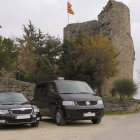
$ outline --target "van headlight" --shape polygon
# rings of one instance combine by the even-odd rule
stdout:
[[[98,105],[102,105],[103,103],[103,101],[101,100],[96,101],[98,102]]]
[[[10,112],[7,110],[0,110],[0,115],[4,114],[8,114]]]
[[[37,113],[40,111],[39,108],[34,108],[34,112]]]
[[[71,105],[75,106],[75,105],[74,101],[64,101],[63,100],[62,105]]]

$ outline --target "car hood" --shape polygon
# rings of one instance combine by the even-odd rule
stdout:
[[[32,105],[29,103],[1,103],[0,105],[0,109],[6,110],[20,108],[32,108]]]
[[[97,101],[101,99],[100,97],[92,95],[93,94],[60,94],[61,98],[66,101]]]

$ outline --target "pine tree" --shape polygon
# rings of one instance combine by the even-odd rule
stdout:
[[[13,42],[12,40],[8,38],[9,39],[5,38],[2,38],[4,37],[0,36],[0,71],[3,67],[4,68],[8,71],[9,71],[13,70],[14,66],[15,65],[13,65],[16,60],[17,60],[18,54],[17,47]]]

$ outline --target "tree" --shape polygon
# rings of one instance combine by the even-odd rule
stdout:
[[[36,73],[32,75],[33,79],[34,79],[34,83],[37,83],[46,81],[51,80],[52,77],[50,76],[54,73],[52,71],[53,69],[51,65],[49,60],[48,59],[44,57],[45,58],[40,59],[36,59],[36,65],[37,69]]]
[[[18,75],[18,81],[20,78],[21,72],[26,73],[25,75],[24,73],[25,77],[27,73],[34,73],[36,69],[35,60],[35,56],[33,52],[33,41],[28,37],[24,36],[24,39],[21,39],[17,38],[18,43],[19,42],[18,46],[19,56],[17,63],[16,62]]]
[[[11,71],[14,67],[14,65],[13,65],[16,60],[17,60],[18,54],[17,47],[13,42],[12,40],[8,38],[9,39],[3,38],[1,35],[0,38],[0,71],[3,67],[4,68],[8,71]]]
[[[30,38],[33,42],[34,54],[38,55],[39,56],[43,56],[47,58],[50,62],[53,68],[53,71],[55,75],[57,72],[57,58],[60,52],[60,48],[61,40],[59,37],[51,36],[51,35],[47,33],[48,34],[43,34],[40,29],[37,30],[35,26],[32,24],[30,20],[29,21],[29,25],[27,25],[27,28],[24,24],[23,27],[23,29],[26,37]]]
[[[29,25],[28,23],[27,28],[23,23],[23,29],[25,34],[23,35],[31,39],[33,42],[34,53],[38,55],[40,54],[39,51],[40,53],[40,49],[41,51],[45,43],[44,40],[46,35],[43,34],[40,29],[37,30],[35,26],[34,26],[30,20],[29,21]]]
[[[74,61],[76,60],[74,53],[73,51],[72,53],[72,45],[70,41],[66,40],[65,39],[61,47],[62,48],[60,57],[58,63],[59,75],[63,76],[64,77],[66,78],[64,79],[69,79],[74,80],[76,72],[75,71],[75,65]]]
[[[50,62],[53,68],[53,73],[56,74],[57,68],[57,62],[58,58],[56,57],[59,57],[61,50],[61,39],[58,37],[52,36],[48,34],[47,34],[45,38],[45,41],[44,48],[42,48],[42,50],[41,54],[44,54],[45,56]]]
[[[92,68],[91,74],[95,81],[96,81],[96,85],[98,89],[98,92],[99,96],[103,96],[101,94],[101,88],[104,81],[110,77],[111,77],[118,73],[119,71],[119,69],[117,67],[118,64],[117,57],[119,53],[115,51],[115,46],[110,42],[108,38],[101,36],[98,35],[94,36],[89,35],[84,33],[85,32],[80,32],[76,39],[72,40],[72,43],[75,49],[75,50],[78,54],[78,56],[80,56],[77,60],[77,66],[81,65],[83,69],[86,69],[88,63],[89,64],[93,67]]]
[[[120,80],[115,80],[113,84],[113,88],[118,95],[119,93],[120,99],[120,101],[123,101],[126,97],[130,97],[136,94],[138,87],[133,81],[134,80],[128,79],[118,79]]]
[[[79,32],[76,39],[75,39],[71,41],[64,41],[62,47],[62,54],[60,58],[60,68],[61,74],[67,78],[81,80],[83,80],[89,83],[92,87],[93,88],[98,88],[98,93],[100,97],[101,95],[101,88],[104,81],[110,77],[111,77],[118,73],[119,71],[117,67],[118,63],[117,58],[118,54],[119,53],[115,51],[115,47],[111,43],[108,38],[107,38],[100,36],[91,36],[83,32]]]

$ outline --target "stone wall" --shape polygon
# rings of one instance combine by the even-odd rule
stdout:
[[[133,67],[135,58],[134,51],[133,41],[131,36],[130,21],[130,12],[128,7],[124,4],[120,2],[117,2],[113,0],[110,0],[107,5],[104,9],[98,16],[100,25],[100,34],[104,36],[107,36],[110,40],[115,46],[116,50],[120,53],[118,57],[119,65],[120,72],[119,73],[116,77],[106,80],[104,85],[102,89],[103,93],[107,93],[110,89],[114,80],[124,78],[128,78],[133,79]]]
[[[30,83],[16,80],[12,79],[9,79],[4,77],[0,77],[0,92],[16,92],[23,93],[26,97],[31,98],[33,96],[35,87],[35,84]]]
[[[84,31],[85,33],[89,33],[93,35],[99,34],[100,29],[100,25],[99,21],[95,20],[91,20],[93,21],[89,21],[82,23],[76,23],[67,25],[67,27],[65,27],[63,33],[64,31],[64,38],[66,39],[70,38],[68,39],[72,39],[75,38],[80,30]],[[69,35],[68,33],[69,31]]]
[[[9,79],[4,77],[0,77],[0,92],[16,92],[23,93],[28,99],[32,97],[34,93],[35,86],[36,85],[31,83],[15,80],[13,79]],[[140,100],[139,102],[129,101],[124,101],[122,102],[116,99],[113,99],[103,98],[103,100],[105,108],[105,112],[118,112],[127,111],[132,112],[137,109],[139,109],[140,105]]]
[[[124,100],[126,101],[121,101],[118,99],[111,99],[103,98],[103,102],[105,107],[105,112],[121,112],[125,111],[132,112],[136,110],[139,110],[140,108],[140,102],[134,101],[130,101]]]
[[[124,78],[128,78],[133,79],[133,67],[135,58],[135,54],[134,50],[133,41],[131,36],[130,21],[130,12],[128,7],[124,4],[120,2],[118,2],[114,0],[109,0],[107,4],[98,16],[98,18],[99,20],[90,21],[82,23],[69,24],[69,39],[73,39],[77,34],[80,30],[82,30],[90,34],[92,33],[93,35],[97,34],[102,35],[109,38],[110,41],[114,44],[117,51],[121,53],[120,54],[118,57],[120,73],[114,77],[109,79],[105,81],[103,86],[102,89],[102,93],[105,94],[109,94],[110,88],[111,88],[114,81],[114,80]],[[68,24],[67,27],[64,28],[64,38],[68,38]]]

